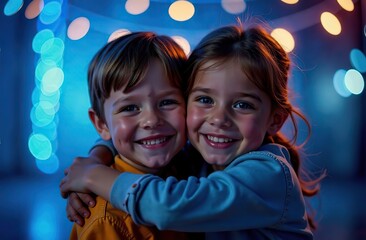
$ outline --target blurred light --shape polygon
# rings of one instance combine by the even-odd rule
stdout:
[[[342,8],[347,11],[353,11],[354,9],[354,2],[353,4],[352,0],[337,0],[337,1]]]
[[[283,2],[289,4],[294,4],[298,3],[298,0],[280,0]]]
[[[109,36],[108,41],[109,42],[110,42],[118,38],[128,34],[131,33],[129,30],[125,29],[119,29],[115,31]]]
[[[125,8],[127,12],[133,15],[137,15],[142,13],[144,12],[149,8],[150,2],[149,0],[127,0],[125,4]]]
[[[43,127],[48,125],[53,122],[55,114],[55,111],[53,106],[51,103],[43,101],[40,101],[38,104],[34,105],[31,111],[31,119],[33,124],[38,127]]]
[[[180,36],[172,36],[172,39],[180,45],[183,49],[186,55],[188,56],[190,52],[190,45],[188,41],[184,38]]]
[[[227,12],[231,14],[238,14],[244,12],[246,8],[246,4],[244,0],[221,0],[221,4],[224,10]]]
[[[44,7],[39,17],[40,21],[44,24],[46,25],[54,23],[60,16],[61,14],[61,4],[60,2],[52,1],[50,2],[48,2]]]
[[[295,45],[295,41],[291,33],[284,29],[280,28],[276,28],[271,32],[271,36],[277,40],[277,41],[283,48],[286,52],[290,52],[294,49]]]
[[[361,73],[354,69],[351,69],[347,71],[345,77],[345,84],[348,90],[352,93],[357,95],[361,93],[363,93],[362,92],[364,88],[364,80],[361,74]]]
[[[43,62],[41,58],[38,62],[37,66],[36,64],[35,75],[37,80],[40,81],[42,80],[44,74],[49,70],[55,67],[61,67],[56,62],[51,60],[44,61]]]
[[[58,91],[61,86],[62,86],[64,79],[64,73],[62,69],[57,67],[56,67],[47,71],[44,75],[42,79],[42,83],[41,88],[42,93],[46,95],[51,95]]]
[[[177,21],[185,21],[190,19],[194,15],[195,9],[193,4],[188,1],[182,0],[178,0],[173,3],[170,6],[168,11],[171,18]]]
[[[51,38],[44,43],[41,48],[41,59],[47,64],[51,64],[55,62],[57,63],[58,62],[63,58],[64,48],[64,43],[62,39],[58,38]]]
[[[59,222],[57,221],[58,217],[57,208],[53,202],[44,200],[46,196],[42,196],[39,200],[34,202],[36,203],[32,206],[32,211],[31,218],[29,222],[30,223],[29,228],[30,226],[29,233],[29,240],[44,240],[55,239],[53,240],[59,239],[60,233]],[[37,163],[38,165],[38,160]]]
[[[85,17],[81,17],[74,19],[70,24],[67,31],[67,36],[72,40],[78,40],[84,37],[88,32],[90,28],[90,21]]]
[[[57,134],[57,126],[56,121],[54,121],[49,124],[45,126],[41,126],[39,127],[33,124],[32,127],[34,133],[41,134],[48,138],[51,142],[52,141],[56,140]],[[59,120],[57,119],[55,118],[55,120]]]
[[[56,113],[58,111],[58,107],[60,98],[60,91],[58,90],[49,95],[40,94],[39,99],[40,102],[44,101],[50,103]]]
[[[32,134],[29,139],[28,142],[28,147],[33,156],[37,159],[42,160],[46,160],[51,157],[52,151],[52,146],[50,140],[45,136],[41,134]]]
[[[41,52],[42,45],[48,40],[52,38],[54,38],[54,34],[51,30],[47,29],[45,29],[43,30],[38,32],[34,37],[32,43],[32,47],[34,52],[39,53]]]
[[[44,1],[42,0],[32,0],[34,1],[30,2],[26,9],[25,13],[25,17],[28,19],[33,19],[37,17],[40,13],[42,10],[44,6]]]
[[[347,88],[345,85],[345,80],[346,70],[342,69],[338,69],[340,70],[337,70],[333,77],[333,85],[336,91],[340,96],[344,97],[348,97],[352,94]]]
[[[3,11],[6,16],[10,16],[13,15],[19,11],[23,5],[23,0],[9,0],[6,4]]]
[[[39,170],[43,172],[44,173],[48,174],[52,174],[56,172],[59,168],[59,160],[56,155],[52,154],[50,158],[46,160],[42,160],[36,159],[36,164]]]
[[[364,53],[358,49],[352,49],[350,53],[350,59],[351,63],[355,69],[362,73],[366,72],[366,57]]]
[[[329,12],[323,12],[320,19],[322,25],[327,32],[333,35],[339,35],[341,31],[341,26],[340,22],[336,16]]]

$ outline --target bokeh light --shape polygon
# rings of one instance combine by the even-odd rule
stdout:
[[[62,69],[60,68],[56,67],[47,71],[44,75],[42,79],[41,86],[41,90],[43,94],[48,95],[53,94],[57,91],[59,90],[63,83],[64,79],[64,74]]]
[[[128,29],[119,29],[115,31],[109,36],[108,41],[109,42],[110,42],[118,38],[128,34],[131,33]]]
[[[50,1],[52,2],[49,2],[44,6],[39,18],[42,23],[46,25],[54,23],[60,16],[61,14],[61,9],[62,7],[60,2],[54,1]]]
[[[194,5],[188,1],[182,0],[178,0],[171,4],[168,11],[171,18],[177,21],[184,21],[188,20],[193,17],[195,10]]]
[[[68,25],[67,36],[72,40],[78,40],[84,37],[88,32],[90,28],[90,22],[88,18],[84,17],[78,17],[71,22],[69,26]]]
[[[341,24],[337,17],[331,13],[329,12],[323,12],[320,17],[321,23],[325,30],[329,33],[333,35],[339,35],[341,32]]]
[[[246,4],[244,0],[221,0],[221,4],[224,10],[229,13],[232,14],[239,14],[244,12],[246,8]]]
[[[47,161],[36,159],[36,166],[44,173],[48,174],[52,174],[56,172],[59,168],[59,160],[56,155],[52,154],[49,159],[45,160]]]
[[[280,0],[283,2],[287,4],[294,4],[298,3],[298,0]]]
[[[41,57],[42,61],[46,62],[46,64],[51,64],[59,62],[63,57],[64,49],[64,43],[62,39],[58,38],[51,38],[44,43],[41,48]]]
[[[350,12],[354,10],[354,2],[353,4],[352,0],[337,0],[337,1],[342,8],[347,11],[351,11]]]
[[[353,67],[357,70],[362,73],[365,73],[366,71],[366,57],[365,55],[361,50],[357,49],[352,49],[350,53],[350,60]]]
[[[25,13],[25,17],[28,19],[33,19],[37,17],[43,9],[44,5],[44,1],[42,0],[34,0],[30,2],[26,9]]]
[[[15,14],[22,8],[23,4],[23,0],[9,0],[6,4],[3,11],[6,16],[10,16]]]
[[[333,84],[334,88],[339,95],[343,97],[348,97],[352,94],[347,88],[345,84],[345,80],[346,70],[342,69],[340,69],[336,71],[333,77]]]
[[[32,43],[32,47],[34,52],[39,53],[41,52],[41,49],[44,43],[48,40],[52,38],[54,38],[54,32],[49,29],[44,29],[40,31],[34,36]]]
[[[283,47],[286,52],[292,52],[295,46],[295,41],[291,33],[286,30],[282,28],[276,28],[278,29],[274,29],[271,33],[271,36],[277,40],[279,44]]]
[[[172,36],[173,39],[182,47],[184,51],[187,56],[190,54],[191,47],[190,46],[190,42],[189,44],[188,40],[181,36]]]
[[[148,0],[127,0],[125,4],[125,8],[127,12],[133,15],[136,15],[144,13],[149,7],[150,3],[150,1]]]
[[[354,69],[351,69],[347,71],[345,75],[345,85],[350,92],[357,95],[361,93],[363,93],[362,92],[364,88],[364,80],[361,74],[361,73]]]
[[[46,160],[51,157],[52,151],[52,145],[50,141],[47,137],[42,134],[32,134],[29,139],[28,142],[28,147],[33,156],[37,159],[42,160]]]

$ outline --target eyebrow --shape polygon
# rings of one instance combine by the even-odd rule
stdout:
[[[112,106],[114,107],[120,103],[120,102],[127,101],[132,101],[141,97],[141,95],[137,94],[138,95],[127,96],[119,98],[114,102],[113,102]],[[171,89],[169,90],[163,91],[157,96],[159,97],[164,96],[168,96],[172,95],[179,94],[183,96],[182,92],[178,89]]]
[[[252,98],[262,103],[262,99],[256,94],[250,93],[239,92],[238,95],[240,95],[242,97],[247,97]],[[212,93],[213,91],[209,88],[195,87],[197,88],[192,88],[191,92],[190,93],[190,94],[196,92]]]

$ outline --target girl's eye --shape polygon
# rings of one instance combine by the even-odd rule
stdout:
[[[204,104],[213,104],[213,99],[209,97],[205,96],[199,96],[201,97],[197,97],[196,100],[198,102]]]
[[[178,101],[173,99],[164,99],[166,100],[162,100],[159,105],[161,107],[167,106],[175,104],[178,104]]]
[[[233,106],[233,108],[242,109],[254,109],[254,106],[251,104],[247,102],[241,101],[240,102],[236,102]]]
[[[120,112],[130,112],[139,111],[139,107],[136,105],[129,105],[127,106],[126,106],[122,108],[121,108]]]

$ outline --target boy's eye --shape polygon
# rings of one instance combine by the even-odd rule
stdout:
[[[196,101],[200,103],[207,104],[213,104],[213,99],[210,97],[204,96],[200,96],[196,98]]]
[[[233,108],[244,109],[254,109],[253,105],[249,103],[242,101],[234,103]]]
[[[139,107],[136,105],[130,105],[126,106],[120,109],[120,112],[130,112],[139,111]]]
[[[159,105],[161,107],[167,106],[175,104],[178,104],[178,101],[173,99],[165,99],[161,101]]]

